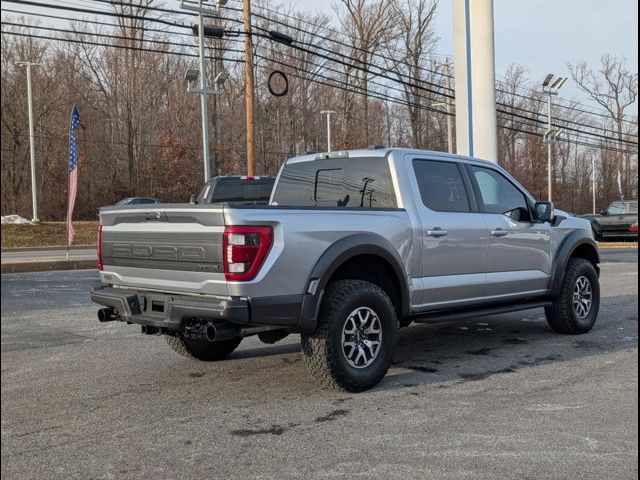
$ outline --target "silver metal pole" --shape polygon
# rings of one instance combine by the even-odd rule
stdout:
[[[551,136],[552,122],[552,97],[549,93],[548,98],[548,133],[547,137],[548,157],[548,201],[551,202],[552,200],[552,153],[553,153]]]
[[[453,140],[453,119],[452,110],[451,99],[447,97],[445,103],[447,115],[447,137],[448,153],[454,153]],[[451,63],[448,58],[445,63],[446,70],[445,81],[445,86],[448,92],[450,90],[450,67]]]
[[[206,77],[206,73],[204,35],[204,22],[203,15],[200,11],[198,15],[198,30],[199,52],[200,84],[202,128],[203,155],[204,169],[204,174],[205,184],[210,178],[209,142],[208,107],[208,99],[206,90],[207,86]],[[202,8],[202,0],[199,0],[199,7]]]
[[[330,152],[332,151],[331,140],[331,123],[330,121],[331,113],[327,113],[327,140],[328,150],[326,151]]]
[[[331,138],[331,120],[330,122],[331,115],[335,113],[335,112],[330,110],[326,110],[321,112],[321,114],[325,114],[327,117],[326,122],[327,120],[327,152],[331,152],[332,151]]]
[[[592,154],[592,183],[593,205],[593,213],[595,216],[596,212],[596,187],[597,189],[596,182],[596,170],[595,155]]]
[[[32,221],[37,222],[39,221],[38,215],[37,198],[36,165],[35,167],[35,141],[34,130],[33,107],[32,91],[31,68],[33,64],[25,61],[27,77],[28,99],[29,132],[30,158],[31,178],[32,200],[32,214],[33,216]]]

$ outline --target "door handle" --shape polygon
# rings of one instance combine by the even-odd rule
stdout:
[[[496,229],[491,231],[491,236],[498,237],[502,237],[507,236],[509,232],[507,230],[500,228]]]
[[[432,230],[428,230],[427,232],[427,236],[434,237],[443,237],[448,235],[448,232],[440,227],[436,227]]]

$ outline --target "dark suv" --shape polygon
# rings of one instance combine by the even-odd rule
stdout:
[[[595,238],[599,241],[610,238],[638,238],[637,230],[632,229],[632,225],[637,224],[638,220],[638,200],[624,201],[620,200],[613,203],[599,215],[593,216],[590,218]]]

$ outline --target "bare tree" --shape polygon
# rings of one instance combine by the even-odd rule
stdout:
[[[427,61],[431,60],[438,38],[433,29],[433,22],[437,8],[437,0],[419,0],[415,2],[411,0],[393,2],[394,23],[396,24],[395,41],[389,43],[387,59],[396,59],[389,61],[389,71],[394,72],[401,83],[407,103],[412,136],[412,143],[415,148],[423,148],[427,146],[426,139],[428,128],[428,120],[425,115],[427,104],[432,102],[426,94],[425,83],[427,72]],[[435,80],[432,75],[429,80]]]
[[[369,82],[371,75],[371,67],[374,56],[378,53],[388,38],[393,27],[392,0],[380,0],[372,2],[365,0],[340,0],[341,9],[337,8],[338,19],[343,31],[351,41],[351,45],[349,49],[349,57],[356,59],[356,68],[348,67],[345,71],[345,75],[348,79],[352,76],[362,93],[362,115],[361,122],[364,129],[363,135],[365,144],[369,144],[369,125],[368,121],[369,105]],[[348,115],[352,112],[348,111],[344,115]]]
[[[569,64],[572,77],[579,87],[608,112],[612,121],[618,141],[618,147],[621,152],[626,150],[624,142],[625,133],[624,128],[625,111],[636,102],[638,95],[638,74],[629,71],[624,58],[619,59],[610,55],[604,55],[600,60],[600,67],[598,71],[594,71],[592,67],[583,61],[574,66]],[[630,156],[620,153],[617,164],[623,169],[623,179],[626,192],[630,193],[632,182],[632,170]]]

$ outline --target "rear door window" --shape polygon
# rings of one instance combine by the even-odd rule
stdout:
[[[397,204],[387,158],[348,158],[346,159],[328,159],[290,163],[285,165],[280,175],[273,197],[273,204],[284,206],[307,206],[361,208],[396,208]]]
[[[413,164],[420,193],[423,202],[425,206],[434,211],[441,212],[470,212],[471,210],[468,196],[461,172],[457,164],[448,162],[425,160],[414,160]]]

